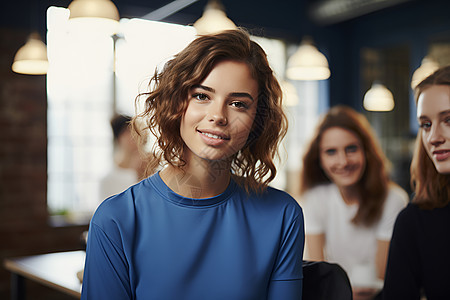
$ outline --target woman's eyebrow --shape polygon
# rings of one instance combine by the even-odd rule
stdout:
[[[450,114],[450,109],[446,110],[445,110],[438,113],[439,117],[446,116],[444,115]],[[418,119],[421,120],[425,119],[429,119],[430,118],[426,115],[422,115],[418,116]]]
[[[241,98],[243,97],[248,98],[252,101],[254,101],[254,99],[249,93],[243,92],[233,92],[235,93],[230,93],[229,96],[234,97]]]
[[[254,101],[254,99],[249,93],[243,92],[234,92],[229,94],[230,97],[236,97],[241,98],[243,97],[248,98],[252,101]],[[192,86],[192,89],[196,89],[197,88],[205,90],[209,92],[215,93],[216,91],[216,90],[210,87],[199,84]]]
[[[450,109],[446,110],[445,110],[439,113],[440,116],[444,116],[445,115],[450,114]]]
[[[198,84],[199,85],[196,85],[192,86],[192,89],[200,88],[201,89],[214,93],[215,91],[216,90],[210,87]]]

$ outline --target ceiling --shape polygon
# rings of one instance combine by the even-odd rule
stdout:
[[[310,34],[311,26],[326,26],[356,18],[375,11],[392,7],[401,3],[415,0],[284,0],[280,1],[270,0],[222,0],[227,16],[238,25],[248,28],[254,34],[287,39],[297,41],[305,34]],[[122,18],[141,17],[147,16],[155,20],[155,12],[161,12],[160,8],[169,8],[162,14],[168,16],[161,18],[159,15],[156,19],[181,24],[193,24],[202,14],[208,0],[113,0],[117,7]],[[72,0],[20,0],[18,1],[2,1],[0,23],[1,27],[14,27],[28,29],[35,29],[45,34],[45,19],[46,9],[50,6],[68,7]]]

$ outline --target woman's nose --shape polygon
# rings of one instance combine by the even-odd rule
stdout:
[[[348,158],[346,153],[344,152],[346,151],[342,151],[338,152],[338,153],[336,157],[337,159],[337,163],[341,165],[346,165],[348,162]]]
[[[226,125],[228,121],[227,118],[226,113],[226,109],[221,105],[212,105],[210,110],[208,113],[208,120],[217,124],[222,126]]]
[[[441,133],[441,131],[439,126],[432,126],[428,137],[428,142],[434,146],[436,146],[441,144],[445,142],[445,140]]]

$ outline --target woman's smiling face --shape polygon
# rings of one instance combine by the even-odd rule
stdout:
[[[254,119],[256,114],[258,101],[258,84],[252,76],[246,63],[227,60],[221,62],[216,65],[202,83],[193,87],[189,93],[188,105],[181,121],[180,134],[185,144],[184,159],[188,161],[191,154],[207,160],[224,160],[230,157],[243,148],[252,129]]]
[[[340,188],[345,188],[353,186],[357,184],[361,178],[364,172],[366,164],[366,160],[363,145],[357,135],[350,131],[339,127],[331,127],[323,132],[319,145],[320,157],[321,166],[328,178]]]

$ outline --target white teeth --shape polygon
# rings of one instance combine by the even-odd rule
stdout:
[[[207,133],[202,132],[202,134],[208,137],[216,139],[224,139],[221,137],[213,134]]]

